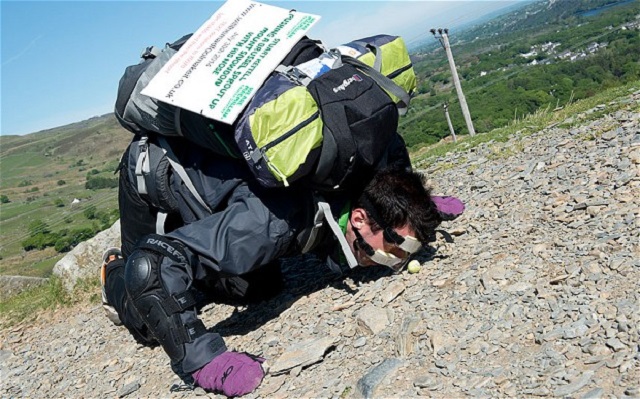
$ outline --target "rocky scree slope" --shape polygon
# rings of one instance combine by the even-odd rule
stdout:
[[[506,143],[488,143],[462,153],[445,156],[426,171],[436,192],[455,195],[467,201],[465,216],[444,226],[455,236],[455,244],[437,243],[438,251],[425,254],[421,273],[392,275],[378,267],[356,271],[344,279],[335,279],[322,263],[305,257],[285,263],[286,290],[276,298],[254,305],[213,304],[203,309],[204,323],[224,335],[228,346],[267,357],[271,373],[249,398],[329,397],[532,397],[619,398],[640,396],[639,314],[640,294],[639,220],[640,186],[640,91],[616,102],[623,107],[592,122],[583,118],[592,111],[607,111],[608,103],[530,136],[514,137]],[[202,390],[170,392],[171,384],[178,383],[162,350],[139,347],[124,329],[111,325],[95,303],[44,314],[36,321],[19,325],[0,333],[0,397],[217,397]]]

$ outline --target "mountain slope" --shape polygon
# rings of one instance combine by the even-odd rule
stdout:
[[[492,142],[439,158],[426,171],[436,192],[458,196],[468,204],[464,216],[443,226],[456,237],[454,244],[436,243],[440,250],[424,259],[421,273],[392,275],[378,268],[356,270],[343,280],[334,278],[322,263],[305,257],[285,263],[285,292],[270,300],[249,306],[211,305],[201,313],[206,325],[223,335],[229,347],[264,355],[273,366],[290,359],[291,371],[267,377],[256,392],[246,397],[358,397],[358,389],[375,397],[613,397],[638,396],[640,376],[639,357],[640,264],[638,256],[640,193],[640,114],[640,90],[631,95],[587,110],[529,135],[516,135],[504,143]],[[87,397],[122,396],[183,398],[206,394],[202,390],[169,392],[170,384],[179,382],[161,349],[140,348],[125,330],[111,325],[98,305],[83,305],[44,315],[0,333],[0,397]],[[310,360],[297,366],[294,357]]]
[[[59,256],[52,248],[24,252],[22,242],[40,231],[33,226],[42,222],[54,233],[84,228],[93,228],[94,220],[89,220],[83,215],[84,211],[94,209],[105,214],[110,214],[117,209],[117,195],[114,189],[88,190],[85,185],[89,178],[115,179],[114,173],[124,149],[133,136],[118,124],[112,113],[81,122],[23,136],[0,136],[0,168],[2,175],[0,182],[0,195],[4,199],[0,206],[0,274],[14,274],[34,276],[47,276]],[[74,199],[82,200],[77,204],[72,203]]]

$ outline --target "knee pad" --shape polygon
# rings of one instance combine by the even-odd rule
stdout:
[[[183,380],[188,381],[190,373],[201,367],[226,348],[221,337],[217,334],[207,332],[205,325],[197,318],[195,293],[190,287],[190,274],[186,269],[189,265],[177,262],[177,260],[145,249],[137,249],[130,256],[125,267],[125,286],[132,305],[151,333],[161,345],[171,360],[172,367]],[[163,269],[173,269],[169,274],[172,278],[163,278]]]

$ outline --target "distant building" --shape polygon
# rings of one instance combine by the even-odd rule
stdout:
[[[589,53],[593,53],[595,52],[601,47],[599,43],[592,43],[588,45],[587,50]]]
[[[563,59],[565,59],[571,57],[572,55],[571,51],[567,50],[558,55],[558,58]]]
[[[555,50],[555,48],[559,46],[561,44],[559,43],[548,42],[541,45],[541,47],[542,51],[547,52],[551,52]]]

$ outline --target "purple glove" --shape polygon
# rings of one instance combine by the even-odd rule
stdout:
[[[445,196],[432,196],[431,199],[436,206],[438,212],[443,219],[447,221],[454,220],[463,213],[465,209],[465,205],[462,201],[455,197]]]
[[[227,351],[218,356],[213,359],[201,369],[193,373],[195,384],[201,387],[205,390],[223,394],[229,397],[235,397],[244,395],[253,391],[259,386],[265,374],[262,364],[266,359],[245,353]]]

